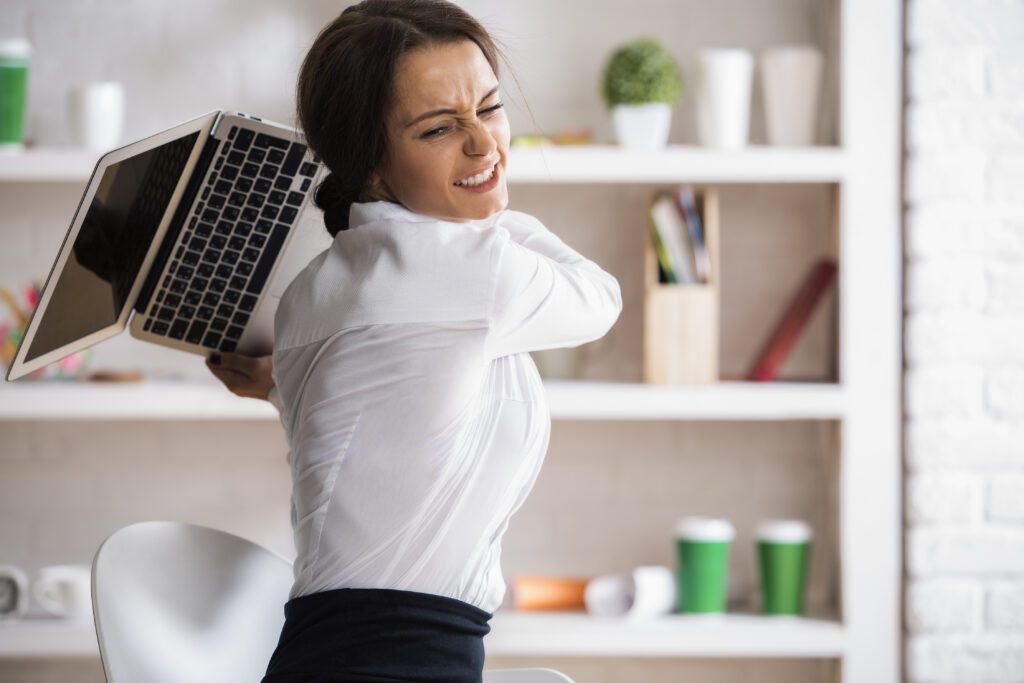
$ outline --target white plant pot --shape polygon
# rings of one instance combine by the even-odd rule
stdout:
[[[671,121],[672,109],[670,104],[659,102],[636,105],[616,105],[612,110],[613,120],[617,139],[620,145],[633,149],[655,150],[664,148],[667,144]]]

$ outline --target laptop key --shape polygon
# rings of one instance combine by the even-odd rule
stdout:
[[[189,324],[188,321],[179,319],[172,324],[168,336],[179,340],[183,338],[187,329]]]
[[[216,314],[225,318],[230,318],[235,311],[234,307],[228,304],[223,303],[218,306]]]
[[[222,179],[216,182],[214,189],[218,194],[226,195],[230,193],[232,189],[232,184]]]
[[[272,220],[276,219],[280,210],[278,207],[271,205],[265,205],[260,215],[264,218]]]
[[[252,142],[255,135],[254,131],[245,128],[239,130],[238,136],[234,143],[235,148],[243,151],[248,150]]]
[[[227,163],[236,166],[240,166],[244,163],[245,159],[245,155],[240,151],[235,150],[230,153],[227,158]]]
[[[250,314],[242,311],[237,311],[232,319],[232,323],[239,325],[244,326],[250,317]]]
[[[279,190],[287,191],[291,188],[292,182],[292,178],[293,177],[281,174],[274,182],[274,187]]]
[[[238,219],[240,212],[238,208],[233,206],[227,206],[222,212],[222,217],[227,220],[234,221]]]
[[[252,206],[256,208],[261,208],[266,200],[266,196],[258,193],[250,194],[247,201],[248,205]]]
[[[273,227],[273,222],[263,219],[256,222],[256,228],[255,228],[257,232],[265,235],[271,231]]]
[[[284,193],[278,190],[274,190],[276,191],[271,192],[268,198],[269,202],[276,205],[280,205],[284,203],[286,196]]]
[[[245,177],[251,178],[255,178],[259,173],[260,168],[256,165],[248,162],[241,168],[241,175]]]
[[[218,249],[223,249],[227,242],[227,238],[222,235],[217,234],[219,235],[215,235],[211,238],[209,243],[211,247]]]
[[[308,191],[309,188],[311,183],[311,179],[309,178],[305,178],[302,182],[301,187],[301,191],[304,192]]]
[[[265,150],[258,148],[252,148],[247,155],[247,159],[255,163],[262,163],[265,158],[266,158],[267,154]]]
[[[247,222],[241,222],[236,225],[235,234],[245,237],[249,235],[252,228],[252,224]]]
[[[186,341],[195,344],[199,344],[205,334],[207,326],[206,322],[200,320],[196,320],[191,324],[186,337]]]
[[[226,198],[222,195],[216,193],[211,195],[208,201],[208,207],[212,209],[219,209],[223,208]]]
[[[271,149],[267,157],[269,161],[276,164],[280,164],[285,158],[285,154],[282,150],[278,149]]]
[[[315,173],[317,168],[315,164],[307,162],[301,165],[299,172],[301,176],[312,177]]]
[[[265,178],[258,178],[255,182],[254,187],[256,191],[261,193],[266,194],[271,190],[272,186],[271,182]]]
[[[195,291],[191,290],[186,292],[184,296],[184,300],[187,304],[192,306],[196,305],[200,302],[201,298],[200,292]]]
[[[278,220],[283,223],[290,225],[293,223],[297,215],[298,211],[297,209],[291,206],[284,206],[281,210]]]
[[[244,331],[243,327],[234,325],[230,325],[225,332],[225,336],[231,339],[235,340],[239,339],[242,335]]]
[[[226,352],[233,352],[237,346],[237,341],[233,340],[229,340],[225,339],[221,343],[219,350]]]
[[[239,171],[238,167],[229,165],[225,165],[221,170],[220,168],[221,177],[228,180],[235,180],[237,176]]]
[[[290,148],[286,159],[281,168],[281,173],[288,176],[294,176],[299,167],[302,160],[306,152],[306,146],[299,143],[293,143]]]
[[[302,192],[295,192],[293,191],[288,194],[286,202],[297,207],[301,206],[304,200],[305,196]]]
[[[232,141],[235,137],[239,129],[237,126],[232,126],[229,132],[228,139]]]
[[[239,262],[236,266],[236,272],[242,276],[246,276],[251,273],[253,268],[253,264],[245,260]],[[259,253],[257,251],[257,259]],[[254,261],[256,259],[251,259]]]
[[[216,275],[221,278],[227,279],[232,276],[233,270],[231,267],[225,264],[221,264],[217,266]]]
[[[256,208],[248,207],[242,210],[242,219],[248,222],[253,222],[257,220],[259,216],[259,212]]]
[[[255,263],[258,259],[260,255],[260,250],[250,247],[245,249],[242,253],[243,262],[247,261],[250,262]]]
[[[158,313],[157,316],[158,319],[166,321],[171,321],[174,317],[174,309],[166,307],[162,307]]]
[[[214,313],[214,309],[210,307],[206,306],[201,306],[197,309],[196,316],[197,320],[209,321],[212,317]]]
[[[232,304],[237,303],[240,297],[240,292],[236,290],[227,290],[223,296],[224,300]]]
[[[183,305],[178,308],[178,314],[180,318],[190,319],[194,316],[195,310],[194,306]]]
[[[230,285],[234,290],[241,290],[245,288],[247,284],[247,278],[237,275],[231,278]]]
[[[210,331],[204,339],[202,345],[209,348],[217,348],[221,340],[221,335],[215,332]]]
[[[225,250],[220,260],[224,263],[232,265],[236,263],[241,253],[231,250]]]
[[[240,192],[233,192],[228,199],[228,202],[233,206],[239,207],[244,206],[246,202],[246,198],[244,194]]]
[[[219,303],[220,299],[220,295],[216,292],[211,290],[207,291],[203,297],[202,301],[205,306],[216,307]]]
[[[222,317],[215,317],[210,324],[210,329],[218,332],[222,332],[227,326],[229,321]]]
[[[263,148],[274,147],[286,150],[289,144],[287,140],[270,136],[262,133],[256,135],[255,142],[255,146]]]
[[[288,231],[286,227],[277,224],[269,235],[268,242],[249,282],[246,291],[252,293],[260,293],[263,289],[270,272],[285,241]]]
[[[210,223],[200,222],[196,228],[196,235],[203,237],[209,237],[212,233],[213,227]]]
[[[233,235],[228,242],[229,248],[236,250],[242,250],[245,246],[246,242],[244,237],[237,235]]]
[[[209,281],[204,278],[198,277],[193,279],[192,283],[192,287],[195,291],[200,292],[204,291],[207,287]]]
[[[159,335],[166,336],[169,327],[168,323],[164,322],[154,322],[152,329],[152,333]]]
[[[251,294],[246,294],[239,303],[239,308],[246,311],[252,312],[252,309],[256,307],[256,302],[260,300]]]
[[[181,298],[178,294],[174,294],[168,293],[165,298],[165,305],[172,307],[176,307],[180,304]]]
[[[259,170],[259,175],[264,178],[271,179],[275,178],[278,173],[278,166],[271,164],[266,164]]]

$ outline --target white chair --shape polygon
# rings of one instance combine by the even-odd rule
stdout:
[[[181,683],[203,681],[258,683],[263,676],[284,624],[283,608],[293,581],[292,564],[286,558],[246,539],[208,527],[168,521],[150,521],[129,525],[108,536],[97,550],[92,565],[93,612],[101,660],[108,683]],[[484,672],[485,683],[572,683],[570,678],[550,669],[508,669]]]

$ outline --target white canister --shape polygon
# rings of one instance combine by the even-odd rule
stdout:
[[[125,88],[120,82],[95,82],[72,87],[68,93],[68,123],[72,141],[76,145],[95,151],[108,151],[121,145],[125,115]]]
[[[745,147],[749,143],[750,110],[754,59],[749,51],[741,49],[706,49],[698,52],[696,60],[696,106],[698,138],[701,145],[715,148],[736,149]]]
[[[75,621],[89,621],[93,619],[91,588],[91,568],[86,565],[55,565],[42,568],[33,586],[34,597],[45,611],[56,616]]]
[[[630,105],[617,105],[612,110],[613,121],[617,140],[621,146],[632,149],[645,150],[655,150],[662,149],[667,146],[671,124],[672,106],[662,101],[642,104]]]
[[[824,59],[821,51],[812,45],[782,45],[766,50],[761,56],[760,65],[764,96],[767,137],[770,144],[803,146],[815,144],[820,107],[821,85]]]

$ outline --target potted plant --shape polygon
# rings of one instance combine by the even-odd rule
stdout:
[[[602,92],[606,108],[611,110],[618,143],[627,147],[645,149],[660,149],[667,144],[672,111],[677,105],[683,88],[678,65],[670,53],[654,39],[644,38],[620,46],[612,53],[603,71]]]

